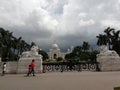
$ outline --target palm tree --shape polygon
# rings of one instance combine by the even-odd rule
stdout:
[[[111,37],[112,41],[112,49],[115,50],[119,55],[120,53],[120,39],[119,34],[120,36],[120,31],[115,31],[117,32],[113,31],[113,36]]]
[[[13,36],[12,43],[13,52],[16,53],[17,47],[17,39],[18,38],[14,37]]]
[[[30,50],[30,45],[28,44],[23,40],[21,40],[20,47],[20,54],[24,51]]]
[[[104,30],[104,33],[106,34],[100,34],[97,36],[96,36],[98,39],[97,44],[98,46],[103,45],[109,45],[109,49],[114,50],[120,55],[120,30],[116,31],[114,30],[116,29],[112,28],[108,27],[108,28]]]
[[[6,40],[6,46],[7,52],[6,52],[8,60],[9,58],[10,60],[10,56],[12,44],[12,35],[13,37],[12,33],[14,32],[5,31],[7,32],[6,35],[5,42]]]
[[[107,41],[109,49],[111,49],[111,47],[110,47],[112,42],[111,37],[112,37],[112,33],[110,33],[116,29],[112,28],[108,27],[108,28],[104,30],[104,34],[105,33],[107,37]]]
[[[106,35],[99,34],[99,36],[95,36],[98,38],[97,45],[99,46],[103,45],[107,45],[107,43],[108,39]]]
[[[32,42],[31,45],[31,47],[35,45],[36,46],[35,42]]]
[[[1,48],[0,52],[2,57],[3,52],[4,42],[4,38],[6,33],[4,29],[2,28],[0,28],[0,50]]]
[[[0,56],[2,57],[2,61],[6,59],[4,58],[10,58],[8,59],[14,60],[13,56],[14,57],[15,57],[19,55],[19,53],[20,55],[22,51],[23,52],[25,50],[30,50],[30,45],[23,40],[22,41],[22,37],[17,38],[13,36],[13,32],[7,31],[9,30],[5,30],[2,28],[0,28]]]
[[[0,38],[1,48],[2,53],[1,51],[2,57],[2,58],[6,59],[4,58],[9,58],[9,55],[11,51],[11,49],[12,45],[11,47],[12,43],[11,45],[12,32],[7,31],[9,30],[6,31],[2,28],[0,28],[0,34],[1,32],[0,36],[1,40]]]
[[[19,39],[15,38],[15,41],[17,53],[18,56],[20,53],[20,46],[22,37],[17,38]]]

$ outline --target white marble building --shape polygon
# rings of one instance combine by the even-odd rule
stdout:
[[[50,52],[48,52],[49,59],[55,59],[59,57],[62,57],[64,59],[66,54],[71,53],[73,49],[73,47],[72,47],[65,52],[61,52],[61,51],[58,45],[57,44],[53,44],[51,50],[50,48]]]

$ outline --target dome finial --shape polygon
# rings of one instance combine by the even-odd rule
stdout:
[[[53,50],[54,49],[58,49],[59,48],[57,44],[56,43],[52,45]]]

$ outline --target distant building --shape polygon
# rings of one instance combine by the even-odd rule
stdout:
[[[50,52],[48,52],[49,59],[55,59],[59,57],[62,57],[64,59],[66,54],[71,53],[73,49],[73,47],[71,47],[71,48],[66,51],[68,52],[61,52],[61,51],[58,45],[57,44],[53,44],[51,50],[50,48]]]

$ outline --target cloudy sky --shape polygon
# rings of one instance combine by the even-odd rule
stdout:
[[[104,29],[110,26],[116,29],[120,29],[120,0],[0,0],[0,27],[2,27],[13,32],[14,36],[20,37],[21,36],[26,41],[30,43],[31,42],[35,42],[40,48],[48,50],[54,42],[58,44],[60,48],[65,49],[66,49],[71,46],[81,45],[83,41],[87,41],[88,42],[93,46],[95,46],[97,41],[96,36],[101,33],[102,33]]]

